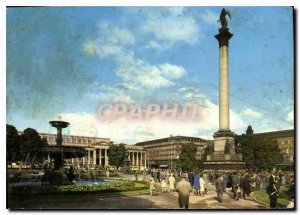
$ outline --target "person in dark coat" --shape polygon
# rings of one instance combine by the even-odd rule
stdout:
[[[224,185],[223,178],[222,178],[220,173],[218,173],[216,177],[215,185],[217,194],[217,198],[219,202],[222,202],[223,195],[224,189]]]
[[[239,177],[238,177],[236,172],[234,172],[232,178],[232,189],[234,194],[233,198],[237,200],[239,200],[239,197],[237,193],[238,188],[240,185],[240,181]]]
[[[158,168],[157,173],[157,179],[159,183],[160,181],[160,170]]]
[[[251,181],[250,178],[248,174],[246,174],[244,179],[243,182],[243,195],[244,199],[247,199],[247,195],[248,197],[251,191],[250,190],[250,185]]]
[[[224,188],[224,192],[226,192],[226,190],[228,182],[228,177],[226,173],[225,172],[222,176],[223,178]]]
[[[273,181],[270,186],[271,186],[269,190],[270,208],[274,209],[275,208],[277,207],[277,201],[279,194],[278,190],[277,189],[276,185]]]
[[[188,179],[191,185],[193,186],[194,185],[194,181],[195,173],[192,171],[190,171],[188,175]]]
[[[180,208],[186,207],[184,208],[187,209],[188,209],[189,205],[189,200],[190,192],[192,191],[192,187],[188,180],[187,181],[188,175],[185,173],[183,173],[181,177],[182,177],[182,179],[181,181],[177,183],[176,187],[176,191],[179,192],[179,204]]]

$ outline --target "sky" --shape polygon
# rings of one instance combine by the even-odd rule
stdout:
[[[48,121],[57,119],[58,115],[71,124],[69,131],[71,135],[80,135],[106,137],[117,143],[123,142],[128,144],[176,135],[189,136],[213,139],[213,133],[218,130],[219,76],[219,42],[214,38],[221,24],[217,22],[222,7],[32,7],[7,8],[7,50],[6,75],[7,123],[14,125],[19,131],[31,127],[40,132],[54,131],[49,128]],[[291,7],[226,7],[230,12],[232,19],[228,19],[228,26],[233,36],[229,43],[230,122],[230,129],[237,134],[243,134],[250,122],[255,133],[294,128],[294,67],[293,12]],[[104,104],[122,104],[128,106],[142,104],[144,114],[149,104],[197,104],[200,118],[195,119],[163,118],[160,112],[148,119],[130,119],[128,113],[109,119],[99,119],[97,108]]]

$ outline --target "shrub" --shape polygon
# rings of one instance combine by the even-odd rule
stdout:
[[[286,187],[285,187],[281,189],[280,189],[279,193],[279,197],[281,198],[285,198],[290,199],[290,198],[293,193],[291,187],[292,186],[288,186]]]
[[[31,195],[59,195],[82,194],[93,194],[117,192],[126,191],[131,191],[144,189],[146,187],[135,187],[135,183],[132,181],[121,181],[123,182],[118,182],[113,184],[91,185],[74,185],[52,186],[53,185],[45,186],[16,186],[12,187],[11,192],[12,195],[24,196]]]

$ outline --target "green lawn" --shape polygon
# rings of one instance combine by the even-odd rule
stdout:
[[[264,203],[269,204],[270,204],[270,202],[268,194],[267,195],[266,191],[254,191],[254,195],[257,200]],[[278,201],[277,202],[279,207],[286,207],[288,205],[289,201],[288,199],[282,198],[278,198]]]

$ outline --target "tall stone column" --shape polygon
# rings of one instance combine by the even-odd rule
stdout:
[[[107,153],[107,149],[105,149],[105,166],[108,166],[108,160]]]
[[[99,165],[102,165],[102,149],[100,147],[99,152]]]
[[[87,162],[89,166],[90,164],[90,150],[88,148],[87,152],[88,150],[88,155]]]
[[[93,152],[93,165],[96,165],[96,149],[94,149]]]
[[[136,153],[132,152],[132,165],[135,165],[135,158],[134,154]]]
[[[230,33],[228,28],[223,27],[219,29],[219,33],[215,37],[219,43],[219,65],[220,63],[219,70],[219,130],[214,135],[214,151],[220,153],[224,153],[226,143],[230,143],[232,146],[234,139],[234,133],[230,131],[230,120],[229,85],[229,76],[228,55],[229,40],[234,35]]]
[[[219,34],[215,36],[216,38],[219,42],[219,62],[220,60],[219,67],[219,130],[222,131],[226,130],[230,130],[229,99],[229,79],[228,58],[228,47],[230,38],[233,36],[229,31],[228,28],[226,29],[221,28],[219,31]]]

